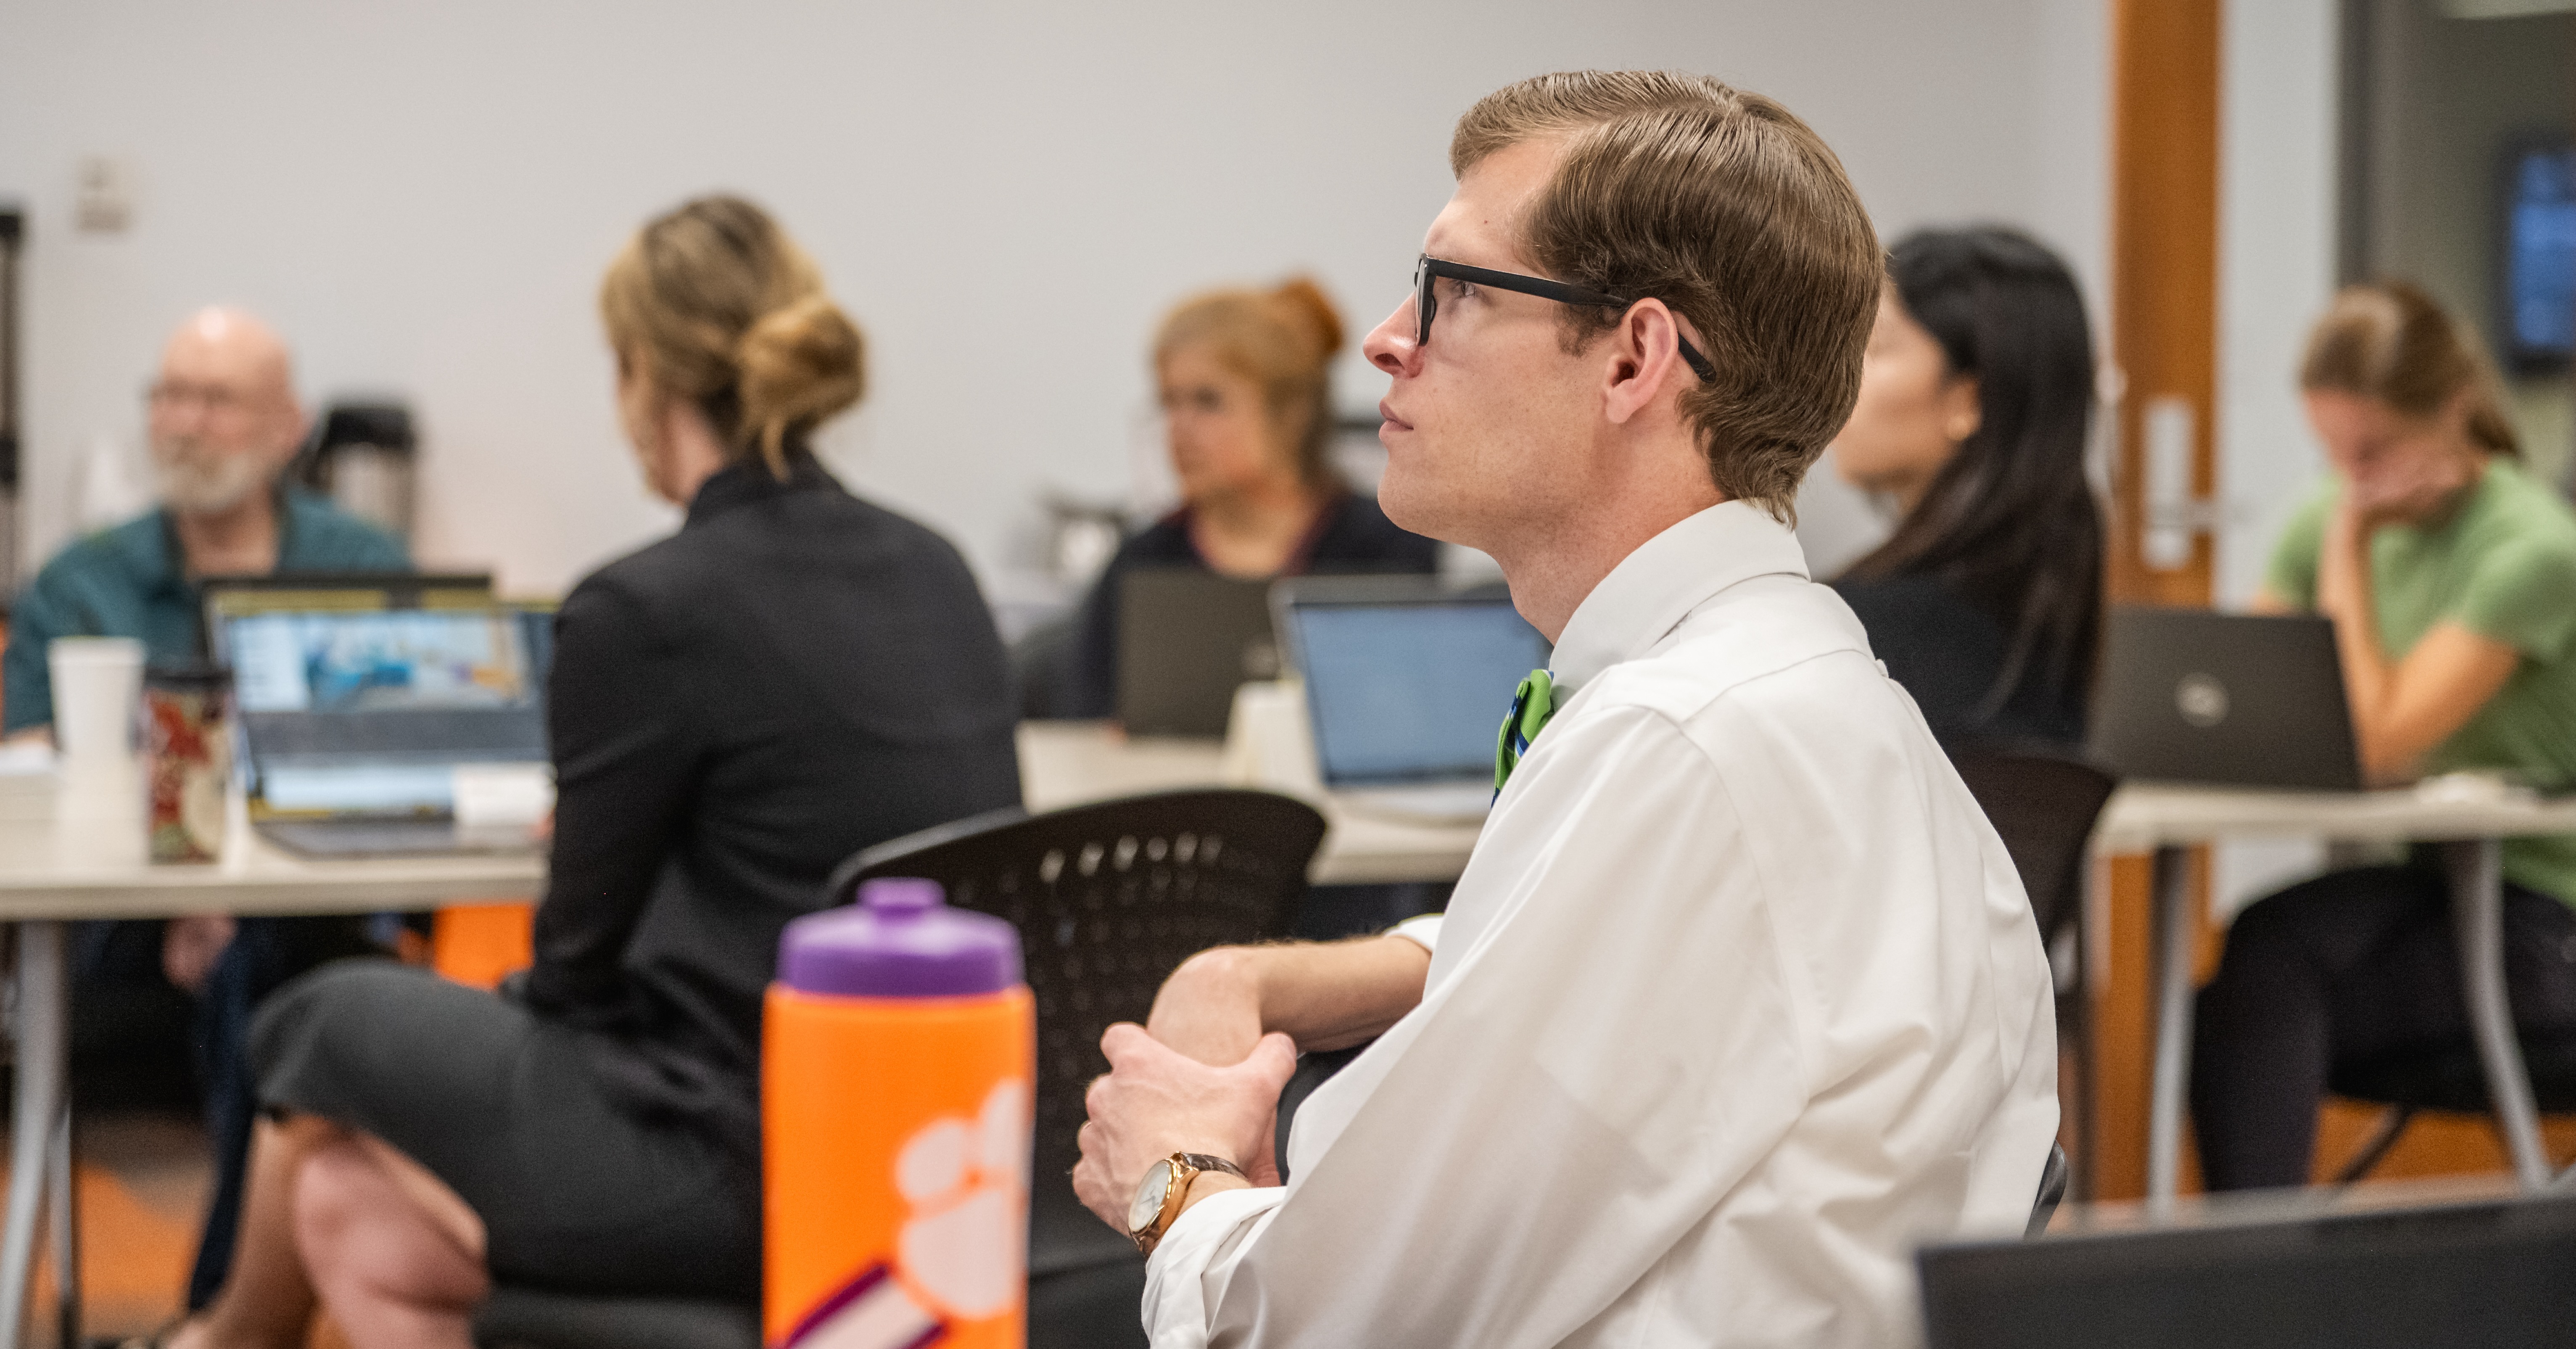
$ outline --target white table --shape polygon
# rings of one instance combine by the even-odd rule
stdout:
[[[0,1224],[0,1344],[13,1349],[22,1342],[40,1212],[49,1193],[55,1197],[52,1228],[62,1295],[63,1344],[79,1343],[67,1082],[68,1022],[67,921],[84,919],[163,918],[208,912],[253,915],[342,913],[424,908],[462,900],[534,893],[543,886],[543,859],[531,854],[325,862],[303,860],[248,837],[223,863],[153,866],[145,858],[139,787],[130,772],[55,788],[46,780],[0,779],[0,921],[13,929],[16,945],[17,1036],[11,1167],[5,1224]]]
[[[2529,1082],[2513,1027],[2503,977],[2501,841],[2507,837],[2576,832],[2576,797],[2544,800],[2444,795],[2412,789],[2356,793],[2308,793],[2132,784],[2118,789],[2107,806],[2092,841],[2096,854],[2152,853],[2154,1052],[2150,1105],[2147,1192],[2150,1210],[2166,1211],[2175,1197],[2193,1018],[2192,921],[2186,860],[2189,847],[2230,840],[2282,836],[2365,843],[2441,843],[2448,873],[2466,997],[2481,1062],[2519,1182],[2532,1189],[2551,1179]]]

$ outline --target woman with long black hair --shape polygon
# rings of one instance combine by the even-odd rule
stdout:
[[[2086,473],[2086,447],[2094,396],[2093,345],[2081,295],[2065,264],[2046,247],[2010,229],[1979,227],[1915,232],[1894,245],[1854,413],[1832,448],[1844,478],[1894,501],[1903,514],[1892,536],[1834,583],[1867,628],[1872,647],[1945,741],[1980,740],[2075,744],[2083,739],[2100,622],[2104,535],[2101,511]]]

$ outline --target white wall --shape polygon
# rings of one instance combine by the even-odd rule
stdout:
[[[2322,472],[2322,457],[2305,422],[2294,384],[2307,327],[2328,301],[2336,284],[2339,73],[2338,0],[2232,0],[2225,8],[2222,43],[2217,478],[2223,524],[2216,541],[2216,599],[2221,607],[2242,607],[2258,591],[2272,544]],[[2223,914],[2320,868],[2324,851],[2312,842],[2230,844],[2216,850],[2215,898]]]
[[[193,306],[220,299],[264,311],[298,344],[308,396],[380,389],[412,400],[427,438],[419,551],[429,561],[496,564],[513,590],[549,590],[672,524],[637,488],[613,429],[591,289],[619,239],[647,214],[704,189],[739,189],[767,202],[808,245],[871,338],[873,394],[825,447],[856,486],[948,529],[990,576],[1010,564],[1041,487],[1122,495],[1144,386],[1139,349],[1158,311],[1190,288],[1311,268],[1365,329],[1398,299],[1423,227],[1448,191],[1445,142],[1456,113],[1492,86],[1538,71],[1590,64],[1700,68],[1784,99],[1838,147],[1887,234],[1924,222],[1995,218],[2033,228],[2069,253],[2098,296],[2103,267],[2104,47],[2102,0],[1537,3],[1051,6],[1034,4],[610,3],[12,0],[0,9],[0,193],[30,206],[27,559],[50,553],[70,528],[75,449],[97,435],[137,436],[137,397],[163,333]],[[77,235],[70,224],[74,166],[89,154],[117,155],[135,173],[138,212],[122,235]],[[1381,386],[1354,358],[1340,400],[1366,409]]]
[[[2337,180],[2339,81],[2337,0],[2236,0],[2226,6],[2223,36],[2219,313],[2218,480],[2225,524],[2217,540],[2216,600],[2223,607],[2243,606],[2257,593],[2273,541],[2323,472],[2323,462],[2296,395],[2296,369],[2308,327],[2330,299],[2336,286],[2338,211]]]

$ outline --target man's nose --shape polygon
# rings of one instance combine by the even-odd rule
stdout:
[[[192,442],[201,437],[207,422],[207,405],[201,398],[174,399],[164,407],[156,409],[154,418],[155,428],[164,440]]]
[[[1371,364],[1391,375],[1404,376],[1418,372],[1419,346],[1416,340],[1415,300],[1409,296],[1383,321],[1369,333],[1362,346],[1363,353]]]

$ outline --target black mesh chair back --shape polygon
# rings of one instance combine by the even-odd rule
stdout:
[[[2080,911],[2088,841],[2095,823],[2118,781],[2102,768],[2066,754],[2032,747],[1998,744],[1964,744],[1951,746],[1952,763],[2000,836],[2022,879],[2043,936],[2051,938]]]
[[[2001,838],[2024,885],[2043,940],[2053,944],[2070,929],[2080,939],[2090,835],[2118,780],[2102,768],[2052,747],[2005,742],[1971,742],[1946,745],[1955,768]],[[2078,1200],[2089,1201],[2093,1193],[2093,1076],[2087,998],[2079,976],[2075,987],[2055,999],[2060,1044],[2071,1052],[2074,1070],[2072,1135],[2077,1148],[2071,1189]]]
[[[1077,1160],[1086,1086],[1108,1068],[1098,1042],[1111,1023],[1145,1020],[1163,980],[1187,957],[1210,947],[1280,938],[1288,933],[1326,822],[1313,808],[1286,796],[1249,790],[1191,790],[1115,800],[1037,815],[1006,810],[870,847],[843,864],[831,883],[834,903],[850,902],[861,882],[879,877],[922,876],[942,883],[952,904],[1005,918],[1019,929],[1037,1010],[1038,1062],[1032,1194],[1031,1276],[1135,1257],[1134,1246],[1080,1206],[1066,1177]]]

